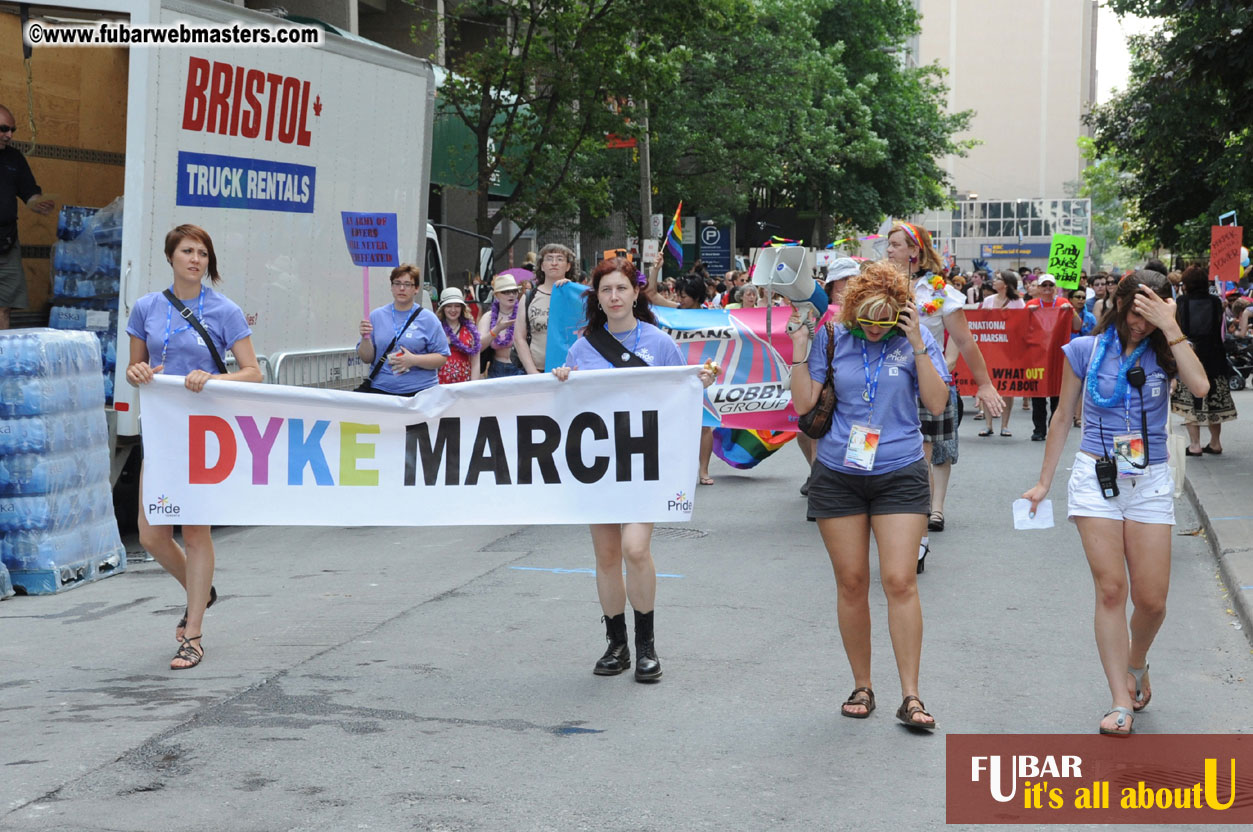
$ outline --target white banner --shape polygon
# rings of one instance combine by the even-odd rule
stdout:
[[[143,507],[151,524],[395,526],[479,524],[570,524],[691,520],[703,399],[698,366],[574,372],[565,384],[548,374],[436,386],[412,398],[211,380],[199,394],[184,389],[182,376],[158,376],[141,390],[144,450]]]

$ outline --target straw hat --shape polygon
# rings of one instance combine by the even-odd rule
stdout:
[[[500,274],[495,277],[492,284],[492,291],[497,293],[520,290],[516,280],[512,275]]]

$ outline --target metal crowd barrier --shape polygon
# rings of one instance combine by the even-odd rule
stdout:
[[[263,374],[263,383],[274,383],[274,373],[270,361],[266,356],[257,356],[259,367]],[[238,370],[238,365],[233,355],[229,353],[223,358],[228,372],[233,372]]]
[[[354,347],[282,352],[273,355],[268,363],[272,371],[267,373],[267,382],[288,385],[346,390],[354,389],[368,374],[369,366],[360,360]]]

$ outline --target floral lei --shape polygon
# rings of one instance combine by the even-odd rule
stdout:
[[[479,353],[481,345],[480,334],[472,321],[462,318],[461,328],[469,331],[472,337],[472,344],[468,347],[453,333],[448,323],[444,320],[443,328],[451,348],[456,350],[467,356],[472,357]]]
[[[932,275],[924,278],[932,291],[933,295],[930,299],[921,303],[921,309],[926,316],[931,316],[939,312],[946,300],[944,293],[946,285],[943,277],[937,274]]]
[[[502,348],[508,346],[512,343],[514,331],[515,323],[493,338],[491,343],[495,347]],[[500,304],[498,299],[494,299],[492,305],[490,323],[492,329],[494,329],[499,320],[500,310]],[[515,320],[516,322],[517,306],[515,303]],[[476,329],[476,338],[478,337]]]

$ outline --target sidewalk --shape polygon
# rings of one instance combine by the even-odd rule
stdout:
[[[1185,493],[1198,514],[1225,584],[1232,611],[1236,614],[1247,637],[1253,642],[1253,389],[1232,393],[1240,417],[1223,425],[1221,440],[1224,453],[1220,456],[1189,457],[1187,461]],[[1202,447],[1208,442],[1209,431],[1202,427],[1201,436]],[[1172,417],[1172,423],[1177,423],[1178,417]]]

